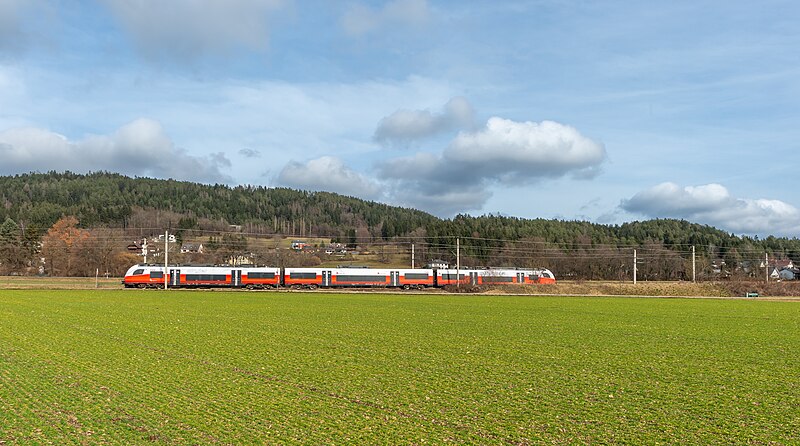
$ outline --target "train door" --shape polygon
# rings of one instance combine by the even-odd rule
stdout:
[[[517,283],[521,284],[525,283],[525,274],[520,272],[518,272],[517,274],[516,272],[517,279]]]
[[[322,273],[322,286],[328,287],[332,285],[331,284],[332,272],[330,271],[323,270]]]
[[[469,272],[470,280],[471,285],[475,286],[478,285],[478,272]]]
[[[390,286],[396,287],[399,286],[399,271],[391,271],[390,274],[390,280],[391,278]]]
[[[170,269],[169,272],[169,281],[171,286],[175,286],[180,285],[181,281],[180,280],[180,269]]]
[[[233,287],[237,287],[241,286],[242,280],[242,271],[240,270],[232,270],[231,273],[231,284]]]

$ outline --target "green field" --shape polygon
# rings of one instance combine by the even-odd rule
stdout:
[[[702,444],[715,443],[796,444],[800,442],[800,307],[797,303],[729,300],[302,293],[101,290],[1,290],[0,295],[0,444],[432,444],[645,443]]]

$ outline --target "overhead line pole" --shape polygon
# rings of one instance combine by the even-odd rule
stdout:
[[[166,231],[165,232],[165,254],[164,259],[165,257],[164,279],[164,290],[168,289],[168,252],[169,234],[168,230]]]
[[[635,248],[633,251],[633,284],[636,284],[637,280],[637,252]]]
[[[768,257],[768,253],[765,252],[765,281],[768,282],[769,280],[769,268]]]
[[[460,238],[457,238],[457,272],[456,277],[457,283],[457,287],[460,288],[460,281],[461,283],[460,274]]]

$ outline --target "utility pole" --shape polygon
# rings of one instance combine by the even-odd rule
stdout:
[[[144,259],[143,259],[145,264],[147,264],[148,249],[147,244],[147,237],[143,238],[142,248],[142,252]]]
[[[633,284],[636,284],[637,280],[637,252],[635,248],[633,251]]]
[[[765,253],[765,281],[768,282],[769,280],[769,270],[768,255],[769,254]]]
[[[457,238],[457,270],[460,270],[460,238]]]
[[[692,249],[692,282],[695,283],[696,281],[696,254],[695,247],[693,244]]]
[[[166,231],[165,232],[165,246],[164,251],[165,257],[164,255],[165,260],[164,277],[164,290],[168,289],[168,252],[169,234],[168,230]]]
[[[460,281],[461,283],[460,276],[460,238],[457,238],[457,272],[456,276],[457,284],[457,288],[460,288]]]
[[[412,243],[411,249],[412,247],[411,254],[411,269],[414,269],[415,265],[415,257],[414,244]]]

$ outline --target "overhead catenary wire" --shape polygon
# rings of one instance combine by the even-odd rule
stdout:
[[[664,244],[655,247],[606,244],[579,245],[567,243],[536,242],[540,246],[527,247],[525,243],[517,240],[503,239],[485,239],[472,237],[466,240],[486,240],[497,242],[497,246],[475,245],[464,244],[465,248],[480,250],[502,249],[509,253],[568,253],[585,257],[613,255],[636,249],[645,257],[650,253],[660,254],[666,251],[683,255],[691,254],[693,245],[679,244]],[[205,230],[202,234],[211,238],[215,244],[222,246],[234,246],[239,242],[224,239],[225,235],[234,235],[246,238],[248,243],[278,244],[283,240],[294,238],[304,238],[294,235],[271,234],[267,236],[263,235],[238,232],[225,232]],[[356,244],[367,244],[373,246],[405,246],[409,247],[413,244],[424,245],[431,249],[455,249],[456,243],[434,243],[428,242],[424,239],[412,239],[394,238],[387,240],[369,237],[363,237],[356,239]],[[125,234],[103,235],[89,233],[84,243],[99,245],[105,243],[127,243],[138,242],[140,238]],[[736,254],[742,257],[756,257],[764,254],[765,249],[736,249]],[[311,236],[305,238],[322,239],[331,239],[331,236]],[[729,248],[722,247],[706,246],[710,248],[727,250]],[[25,242],[19,240],[14,243],[21,244]],[[688,247],[688,249],[675,249],[680,247]]]

